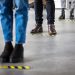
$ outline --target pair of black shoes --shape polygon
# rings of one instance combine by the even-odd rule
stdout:
[[[60,20],[64,20],[65,19],[65,15],[61,15],[59,18]],[[70,15],[70,20],[74,20],[74,15]]]
[[[9,42],[5,44],[4,50],[1,55],[0,58],[0,62],[3,63],[10,63],[8,62],[13,63],[23,62],[23,49],[24,51],[22,44],[16,44],[14,48],[13,47],[12,43],[10,42]]]

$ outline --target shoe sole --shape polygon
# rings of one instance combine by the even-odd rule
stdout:
[[[11,58],[10,61],[10,63],[19,63],[24,62],[24,58],[14,59]]]
[[[50,36],[55,35],[58,33],[49,33],[49,35],[52,35]]]
[[[39,34],[44,32],[42,31],[38,32],[29,32],[32,34]]]
[[[0,58],[0,63],[10,63],[10,59],[8,58]]]

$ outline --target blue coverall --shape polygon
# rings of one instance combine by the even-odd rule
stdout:
[[[26,30],[28,18],[28,0],[15,0],[15,3],[17,7],[16,9],[15,16],[15,23],[16,21],[15,26],[15,33],[16,39],[15,40],[16,44],[21,44],[25,43],[26,35]],[[4,36],[5,42],[8,42],[13,40],[13,0],[0,0],[0,11],[1,23]]]

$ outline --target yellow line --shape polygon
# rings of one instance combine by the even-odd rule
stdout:
[[[15,69],[15,66],[10,66],[11,69]]]
[[[8,66],[0,66],[0,69],[5,68],[3,69],[8,69]]]
[[[5,66],[0,66],[0,69],[15,69],[24,70],[22,69],[30,70],[30,66],[14,66],[10,65],[12,66],[7,66],[3,65]]]
[[[25,66],[26,71],[27,70],[30,70],[30,66]]]
[[[22,66],[18,66],[17,65],[18,69],[22,70],[23,69]]]

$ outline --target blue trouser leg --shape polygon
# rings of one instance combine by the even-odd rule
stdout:
[[[27,10],[28,4],[28,0],[15,0],[15,3],[17,7],[15,16],[16,20],[16,26],[15,24],[16,28],[16,43],[25,43],[26,31],[27,22],[28,18],[28,8]],[[13,10],[12,12],[13,4],[13,0],[4,0],[4,3],[3,1],[3,0],[2,0],[1,9],[0,7],[1,13],[1,20],[3,32],[5,40],[5,42],[10,41],[12,41],[13,36],[12,38],[13,21]]]
[[[2,28],[4,36],[5,42],[12,41],[12,34],[13,20],[13,13],[12,9],[13,3],[12,5],[12,0],[2,0],[1,2],[0,0],[1,5],[0,9],[1,13],[0,12],[1,20]]]
[[[26,38],[26,29],[28,17],[28,7],[27,9],[28,5],[28,0],[15,0],[15,3],[17,7],[15,16],[16,20],[16,28],[15,26],[16,30],[16,43],[25,43],[25,38],[26,40],[25,36]]]

